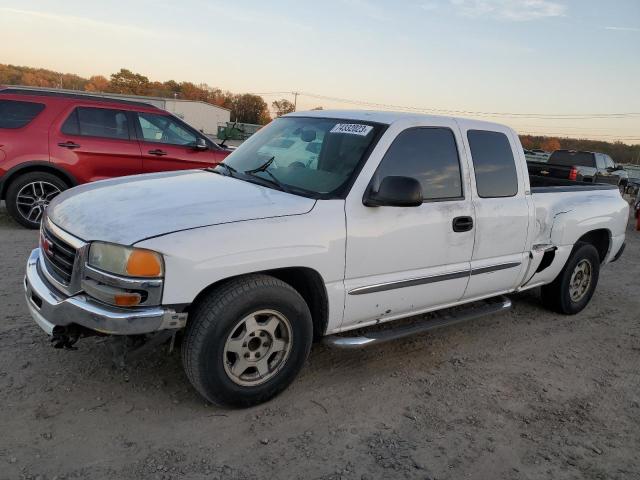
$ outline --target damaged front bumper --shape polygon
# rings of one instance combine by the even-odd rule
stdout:
[[[150,333],[161,330],[181,328],[185,326],[187,315],[168,308],[158,307],[119,308],[108,306],[96,301],[84,294],[66,296],[54,288],[45,278],[40,271],[40,249],[34,249],[28,260],[24,285],[27,306],[35,322],[49,335],[54,335],[57,326],[62,329],[76,325],[104,334],[121,335],[134,335]]]

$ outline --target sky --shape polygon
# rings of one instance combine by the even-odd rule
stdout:
[[[47,68],[84,76],[105,75],[127,68],[159,81],[173,80],[207,84],[238,93],[262,93],[267,103],[282,97],[294,100],[289,92],[298,91],[298,108],[368,108],[399,109],[408,107],[420,110],[495,120],[510,125],[521,133],[575,136],[640,143],[640,0],[325,0],[319,1],[287,0],[227,2],[214,0],[139,0],[98,2],[76,1],[0,0],[0,63]]]

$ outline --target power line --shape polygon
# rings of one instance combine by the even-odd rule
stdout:
[[[299,92],[300,95],[321,100],[332,101],[342,103],[380,108],[405,110],[419,112],[425,112],[443,114],[458,114],[478,116],[499,117],[528,118],[569,120],[586,119],[625,118],[631,118],[640,117],[640,112],[608,113],[559,114],[529,113],[499,112],[486,112],[444,109],[440,109],[423,107],[412,107],[341,98],[322,95],[306,92]]]

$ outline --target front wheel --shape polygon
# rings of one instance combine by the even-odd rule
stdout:
[[[599,278],[600,258],[597,250],[593,245],[585,243],[578,243],[563,269],[555,280],[550,284],[542,287],[542,299],[545,306],[559,313],[572,315],[580,312],[588,305],[595,291]]]
[[[12,181],[7,190],[6,199],[7,210],[14,220],[26,227],[31,229],[35,229],[39,228],[42,217],[46,208],[54,197],[68,188],[67,184],[55,175],[45,172],[31,172],[23,175]]]
[[[275,278],[265,275],[250,275],[232,280],[215,289],[197,304],[189,319],[182,347],[183,364],[187,375],[194,387],[208,400],[217,404],[240,407],[246,407],[266,401],[284,390],[294,379],[304,364],[310,350],[313,334],[311,315],[303,298],[289,285]]]

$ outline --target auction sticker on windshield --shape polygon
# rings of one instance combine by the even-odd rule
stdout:
[[[372,126],[360,124],[336,124],[330,131],[330,133],[339,133],[366,136],[373,128]]]

